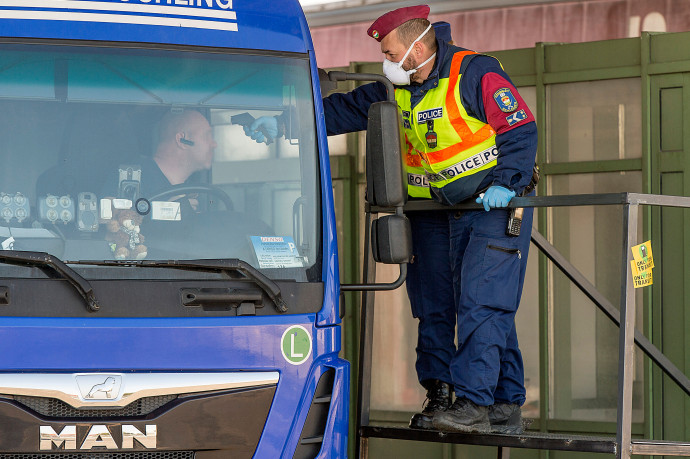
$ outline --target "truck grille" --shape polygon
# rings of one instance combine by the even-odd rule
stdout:
[[[50,398],[23,396],[15,396],[13,400],[46,417],[63,418],[77,418],[130,417],[143,416],[150,413],[171,401],[177,398],[177,395],[166,395],[164,396],[145,397],[135,401],[124,407],[111,409],[77,409],[57,399]],[[4,458],[0,455],[0,459]]]
[[[58,454],[56,453],[0,454],[0,459],[97,459],[194,459],[194,451],[164,451],[162,452],[123,452],[119,453],[113,452],[95,453],[91,452]]]

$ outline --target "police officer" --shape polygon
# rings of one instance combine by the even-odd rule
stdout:
[[[408,192],[413,199],[432,198],[449,206],[472,198],[483,204],[484,210],[461,212],[411,213],[414,258],[409,266],[408,289],[414,315],[420,319],[416,369],[421,383],[427,390],[427,405],[411,419],[410,427],[435,428],[445,431],[522,433],[521,406],[525,400],[523,363],[518,344],[514,320],[521,294],[529,246],[532,209],[524,209],[523,230],[517,238],[506,234],[509,212],[506,207],[514,195],[523,193],[530,184],[537,146],[537,131],[533,115],[496,59],[448,44],[445,40],[437,39],[428,18],[428,5],[399,8],[378,18],[368,30],[368,35],[380,42],[384,74],[396,85],[395,96],[401,117],[407,147],[404,159],[408,177]],[[328,135],[366,129],[368,108],[373,102],[386,100],[386,86],[375,82],[345,94],[335,94],[323,99]],[[246,132],[258,141],[264,140],[259,128],[278,134],[277,118],[260,118]],[[450,382],[456,398],[450,407],[450,394],[445,389]],[[452,341],[457,318],[457,349]]]

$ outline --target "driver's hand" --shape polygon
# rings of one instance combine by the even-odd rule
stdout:
[[[263,116],[258,118],[249,126],[243,126],[245,134],[250,137],[258,143],[263,143],[270,144],[278,135],[278,126],[277,119],[272,116]]]
[[[199,210],[199,197],[198,193],[192,193],[187,196],[190,205],[194,211],[198,212]]]

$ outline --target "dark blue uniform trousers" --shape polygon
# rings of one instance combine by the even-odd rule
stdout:
[[[533,208],[525,208],[520,235],[515,237],[505,235],[510,210],[498,209],[464,212],[458,217],[449,214],[450,248],[457,316],[457,350],[451,362],[450,369],[457,397],[464,397],[481,406],[488,406],[498,402],[523,404],[525,400],[524,373],[522,357],[519,349],[514,320],[521,296],[530,242]]]
[[[455,340],[455,316],[453,279],[450,260],[450,237],[447,211],[425,211],[423,212],[410,212],[406,214],[411,223],[413,256],[412,262],[408,264],[406,286],[413,316],[419,319],[418,332],[416,369],[419,381],[437,379],[452,385],[453,381],[450,372],[450,363],[456,351]]]
[[[437,379],[454,385],[457,397],[466,397],[479,405],[489,406],[496,402],[524,404],[525,398],[523,362],[518,344],[514,320],[522,291],[532,226],[532,208],[525,208],[521,233],[518,238],[505,235],[509,211],[501,209],[462,212],[448,211],[411,212],[407,214],[412,228],[413,262],[408,264],[407,289],[413,316],[419,319],[416,369],[419,381]],[[457,349],[454,339],[457,316]]]

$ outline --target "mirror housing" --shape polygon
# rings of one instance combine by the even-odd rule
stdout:
[[[368,113],[368,124],[366,146],[366,162],[367,200],[371,205],[385,207],[401,207],[407,202],[407,185],[404,179],[405,173],[403,162],[403,139],[401,131],[397,104],[389,101],[372,103]]]
[[[377,219],[372,222],[371,233],[371,244],[374,261],[387,264],[400,264],[409,262],[412,256],[412,247],[411,228],[409,220],[403,215],[386,215]]]

